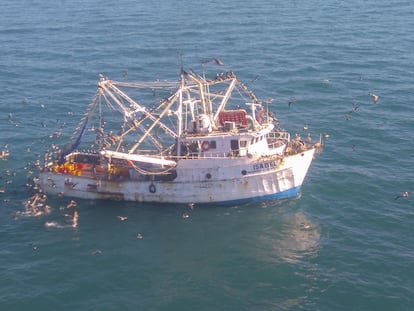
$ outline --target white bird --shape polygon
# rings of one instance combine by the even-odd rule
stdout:
[[[404,191],[406,192],[404,192],[400,195],[396,196],[395,199],[396,200],[400,198],[406,198],[413,192]]]
[[[379,100],[379,96],[373,93],[369,94],[372,96],[374,104],[378,104],[377,103]]]

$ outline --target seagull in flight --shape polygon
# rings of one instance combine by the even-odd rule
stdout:
[[[224,64],[220,59],[216,58],[212,58],[204,61],[202,61],[202,64],[207,64],[205,63],[213,62],[218,65],[223,66],[224,66]]]
[[[377,103],[379,100],[379,96],[373,93],[369,94],[372,96],[374,104],[378,104]]]
[[[288,101],[288,104],[289,108],[292,104],[296,103],[296,99],[297,98],[293,97]]]
[[[224,64],[220,59],[216,58],[212,58],[212,61],[216,63],[217,65],[224,66]]]

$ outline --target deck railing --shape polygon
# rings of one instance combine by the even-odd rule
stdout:
[[[290,140],[290,135],[289,133],[284,131],[279,131],[281,132],[272,132],[267,135],[267,137],[268,145],[269,149],[275,149],[279,147],[284,144],[288,143]]]

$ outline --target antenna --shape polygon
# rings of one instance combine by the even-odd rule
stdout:
[[[178,53],[178,54],[180,62],[181,72],[181,74],[184,70],[183,63],[183,54],[180,50]]]

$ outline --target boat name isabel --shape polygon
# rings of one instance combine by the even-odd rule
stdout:
[[[253,164],[253,169],[254,171],[263,170],[272,169],[277,167],[277,162],[276,160],[272,160],[274,161],[262,162]]]

